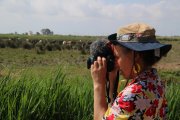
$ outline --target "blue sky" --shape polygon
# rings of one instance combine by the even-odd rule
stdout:
[[[148,23],[156,29],[156,34],[159,35],[169,36],[174,35],[180,35],[180,6],[179,8],[180,0],[0,0],[0,33],[13,33],[15,32],[22,33],[30,31],[34,33],[39,32],[43,28],[48,28],[52,30],[56,34],[63,34],[70,35],[68,34],[77,35],[107,35],[115,32],[121,26],[131,23],[137,22],[141,22]]]

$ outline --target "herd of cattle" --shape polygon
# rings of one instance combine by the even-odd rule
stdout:
[[[6,48],[4,47],[14,48],[18,48],[31,49],[35,48],[37,52],[37,54],[41,54],[45,53],[46,49],[48,51],[63,50],[65,49],[72,50],[78,50],[85,54],[89,52],[90,43],[91,45],[92,41],[84,41],[80,40],[72,41],[56,40],[46,40],[30,39],[24,39],[14,38],[12,39],[0,39],[0,48]]]

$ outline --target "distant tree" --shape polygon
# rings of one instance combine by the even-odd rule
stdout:
[[[40,35],[40,33],[38,32],[36,32],[36,35]]]
[[[41,33],[44,35],[53,35],[53,31],[49,30],[51,29],[46,28],[45,29],[41,29]]]
[[[53,35],[53,31],[52,30],[50,34]]]
[[[23,33],[26,35],[28,35],[28,32]]]

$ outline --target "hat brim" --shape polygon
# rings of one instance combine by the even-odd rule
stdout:
[[[156,49],[160,48],[161,54],[162,55],[163,55],[167,54],[172,47],[172,45],[168,44],[162,44],[158,42],[146,42],[142,43],[138,42],[122,42],[117,40],[116,38],[117,34],[115,33],[113,34],[112,34],[108,36],[108,40],[112,42],[114,44],[118,44],[125,47],[135,51],[144,51]]]

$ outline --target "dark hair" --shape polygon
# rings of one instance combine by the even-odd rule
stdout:
[[[149,67],[152,66],[158,62],[159,62],[159,60],[163,57],[161,56],[157,57],[156,55],[155,57],[154,50],[147,50],[149,51],[136,52],[139,53],[142,58],[145,65]]]

